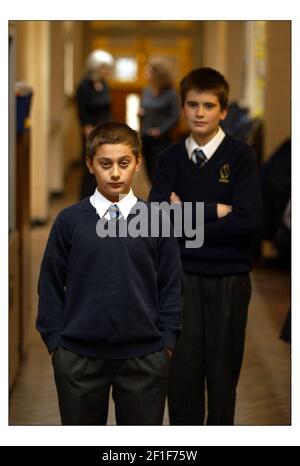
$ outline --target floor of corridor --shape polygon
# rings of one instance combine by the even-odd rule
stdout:
[[[244,362],[238,388],[235,424],[240,425],[290,425],[290,345],[279,338],[280,331],[286,316],[290,301],[290,278],[288,272],[274,268],[265,268],[257,265],[252,274],[253,292],[249,312]],[[31,277],[32,289],[32,315],[30,345],[10,397],[10,425],[60,425],[60,420],[50,358],[34,326],[37,299],[36,286],[41,257],[52,221],[59,210],[75,201],[79,182],[79,171],[77,167],[67,179],[65,195],[52,201],[49,224],[34,228],[31,233],[32,263]],[[141,197],[146,198],[149,190],[144,171],[142,170],[136,176],[134,184],[134,192]],[[110,405],[108,424],[115,424],[113,401]],[[166,410],[164,424],[168,424],[168,415]]]

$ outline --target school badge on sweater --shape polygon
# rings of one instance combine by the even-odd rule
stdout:
[[[220,170],[219,175],[220,175],[219,180],[219,182],[226,183],[230,182],[229,181],[230,175],[230,166],[227,162],[227,164],[224,164]]]

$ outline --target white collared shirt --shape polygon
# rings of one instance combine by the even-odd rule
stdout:
[[[126,220],[133,206],[136,204],[137,200],[136,196],[133,193],[132,189],[130,189],[129,193],[123,197],[120,201],[113,203],[100,193],[96,187],[94,194],[90,197],[90,201],[93,206],[96,210],[100,218],[104,217],[108,220],[110,220],[110,216],[108,212],[108,208],[112,205],[117,205],[123,218]]]
[[[215,152],[220,145],[223,140],[225,136],[225,134],[221,127],[219,127],[217,133],[208,143],[203,146],[199,146],[191,135],[187,138],[185,142],[187,151],[188,153],[189,159],[191,159],[194,151],[196,149],[201,149],[204,153],[208,160],[212,157]]]

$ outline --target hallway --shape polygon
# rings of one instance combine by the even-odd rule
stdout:
[[[252,273],[253,293],[249,313],[245,354],[238,391],[235,424],[240,425],[290,425],[290,345],[278,338],[290,303],[290,278],[288,272],[272,268],[267,269],[257,266]],[[36,287],[41,257],[53,219],[62,208],[76,201],[79,183],[79,169],[75,168],[68,177],[64,197],[52,200],[49,224],[42,227],[37,227],[31,230],[31,300],[32,304],[31,327],[31,335],[29,349],[11,394],[9,425],[59,425],[60,421],[55,388],[50,359],[40,337],[34,328],[37,298]],[[144,170],[141,170],[136,176],[133,187],[136,194],[143,198],[147,198],[149,188]],[[113,403],[110,403],[108,424],[115,425]],[[166,410],[164,424],[168,425],[168,415]]]

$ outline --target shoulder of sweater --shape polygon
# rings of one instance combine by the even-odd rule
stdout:
[[[163,160],[167,160],[171,159],[175,157],[182,156],[182,153],[186,153],[185,139],[184,139],[179,142],[173,144],[169,146],[160,154],[159,158]]]
[[[82,215],[82,211],[88,209],[88,210],[92,207],[90,203],[89,197],[86,198],[80,201],[65,208],[59,212],[56,218],[56,220],[60,223],[68,222],[76,220],[78,217]]]
[[[244,156],[247,157],[251,154],[252,155],[256,154],[255,153],[252,147],[244,141],[241,140],[233,136],[226,132],[226,136],[224,140],[224,144],[225,148],[227,146],[230,150],[234,150],[237,153],[242,157]]]

